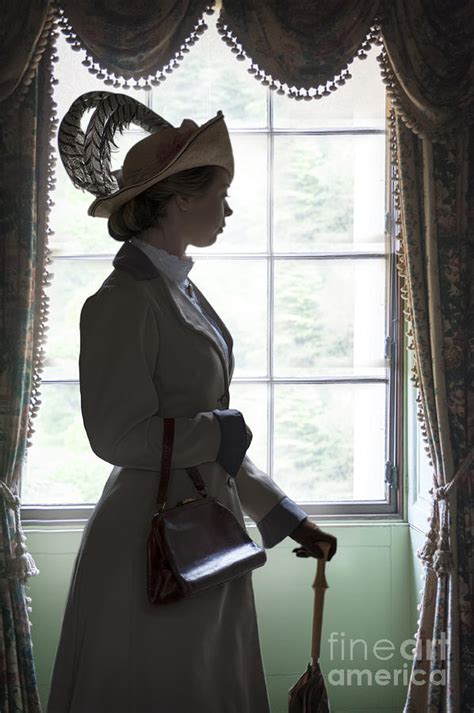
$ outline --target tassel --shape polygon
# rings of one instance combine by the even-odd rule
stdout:
[[[428,567],[433,568],[433,559],[434,555],[437,550],[436,542],[432,540],[428,535],[422,548],[416,552],[418,558]]]
[[[434,555],[432,567],[438,576],[439,577],[448,574],[452,571],[453,564],[451,552],[449,550],[437,549]]]
[[[428,568],[433,569],[433,558],[437,549],[438,531],[439,515],[438,508],[438,504],[436,500],[432,500],[431,513],[429,519],[430,526],[423,547],[416,552],[417,556]]]
[[[29,577],[38,575],[40,573],[31,554],[28,552],[23,544],[20,543],[16,545],[15,552],[15,557],[11,559],[8,568],[8,578],[13,579],[18,579],[24,581]]]

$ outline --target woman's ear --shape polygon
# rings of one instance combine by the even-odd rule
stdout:
[[[189,209],[191,205],[191,199],[188,197],[176,194],[175,193],[174,197],[176,204],[181,211],[187,212]]]

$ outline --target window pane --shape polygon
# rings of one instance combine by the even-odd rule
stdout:
[[[247,71],[250,62],[237,62],[231,51],[223,42],[216,28],[217,12],[212,16],[205,16],[209,28],[185,56],[177,70],[167,76],[166,82],[153,90],[152,105],[155,111],[176,126],[180,126],[182,118],[191,118],[198,124],[205,123],[221,109],[228,128],[246,128],[265,127],[267,122],[266,93],[261,86]]]
[[[229,197],[228,202],[234,214],[227,217],[224,232],[218,235],[215,243],[206,248],[206,254],[215,254],[252,252],[266,252],[268,227],[267,214],[267,136],[234,134],[231,137],[233,149],[235,166],[235,173],[233,181],[228,191]],[[202,254],[202,252],[190,245],[186,252],[191,255],[196,254]]]
[[[68,260],[64,259],[53,261],[51,269],[54,276],[47,293],[50,299],[50,312],[48,322],[49,329],[46,350],[46,359],[45,368],[42,375],[42,379],[78,379],[79,333],[79,321],[81,308],[87,297],[96,292],[113,268],[109,258],[93,260]]]
[[[318,100],[304,101],[289,100],[287,96],[281,96],[273,92],[274,104],[274,124],[276,128],[368,127],[385,129],[385,86],[381,80],[380,67],[376,59],[380,51],[379,47],[373,47],[365,60],[355,59],[349,68],[353,77],[329,95]]]
[[[274,140],[275,181],[274,220],[274,249],[278,252],[384,251],[385,149],[385,135],[277,136]]]
[[[282,385],[276,384],[274,388],[275,402],[274,451],[274,478],[290,497],[300,502],[335,500],[381,500],[384,496],[383,476],[385,457],[385,384]]]
[[[259,467],[266,472],[268,472],[268,457],[267,452],[268,436],[267,419],[268,407],[268,385],[260,383],[241,383],[233,381],[230,387],[230,401],[229,408],[235,408],[242,412],[245,421],[253,433],[253,438],[247,453],[251,459]]]
[[[274,375],[280,377],[302,377],[351,375],[385,377],[384,347],[385,333],[385,259],[373,259],[301,260],[276,260],[274,276],[275,291],[274,308]]]
[[[267,277],[265,260],[237,259],[231,261],[215,259],[211,260],[197,260],[189,275],[221,317],[233,336],[235,364],[234,376],[265,376],[267,372]]]
[[[91,450],[83,424],[81,415],[79,386],[75,384],[43,384],[41,388],[41,407],[34,423],[33,445],[28,449],[27,471],[22,490],[22,504],[91,504],[97,501],[113,466],[99,459]]]

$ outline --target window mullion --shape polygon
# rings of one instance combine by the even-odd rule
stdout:
[[[267,122],[268,126],[267,143],[267,215],[268,235],[267,250],[268,254],[267,261],[267,277],[268,281],[267,300],[267,336],[269,390],[268,395],[267,453],[268,471],[269,477],[274,478],[273,446],[274,440],[274,388],[273,377],[274,307],[274,273],[273,250],[273,219],[274,187],[274,149],[273,126],[273,109],[272,92],[267,88]]]

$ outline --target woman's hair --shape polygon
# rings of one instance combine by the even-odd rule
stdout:
[[[118,208],[108,219],[108,229],[110,236],[119,241],[124,241],[136,235],[153,224],[157,224],[160,218],[165,215],[167,204],[173,195],[177,194],[187,197],[198,197],[204,194],[216,177],[218,167],[213,165],[206,165],[185,170],[170,176],[152,186],[142,193],[133,198]]]

